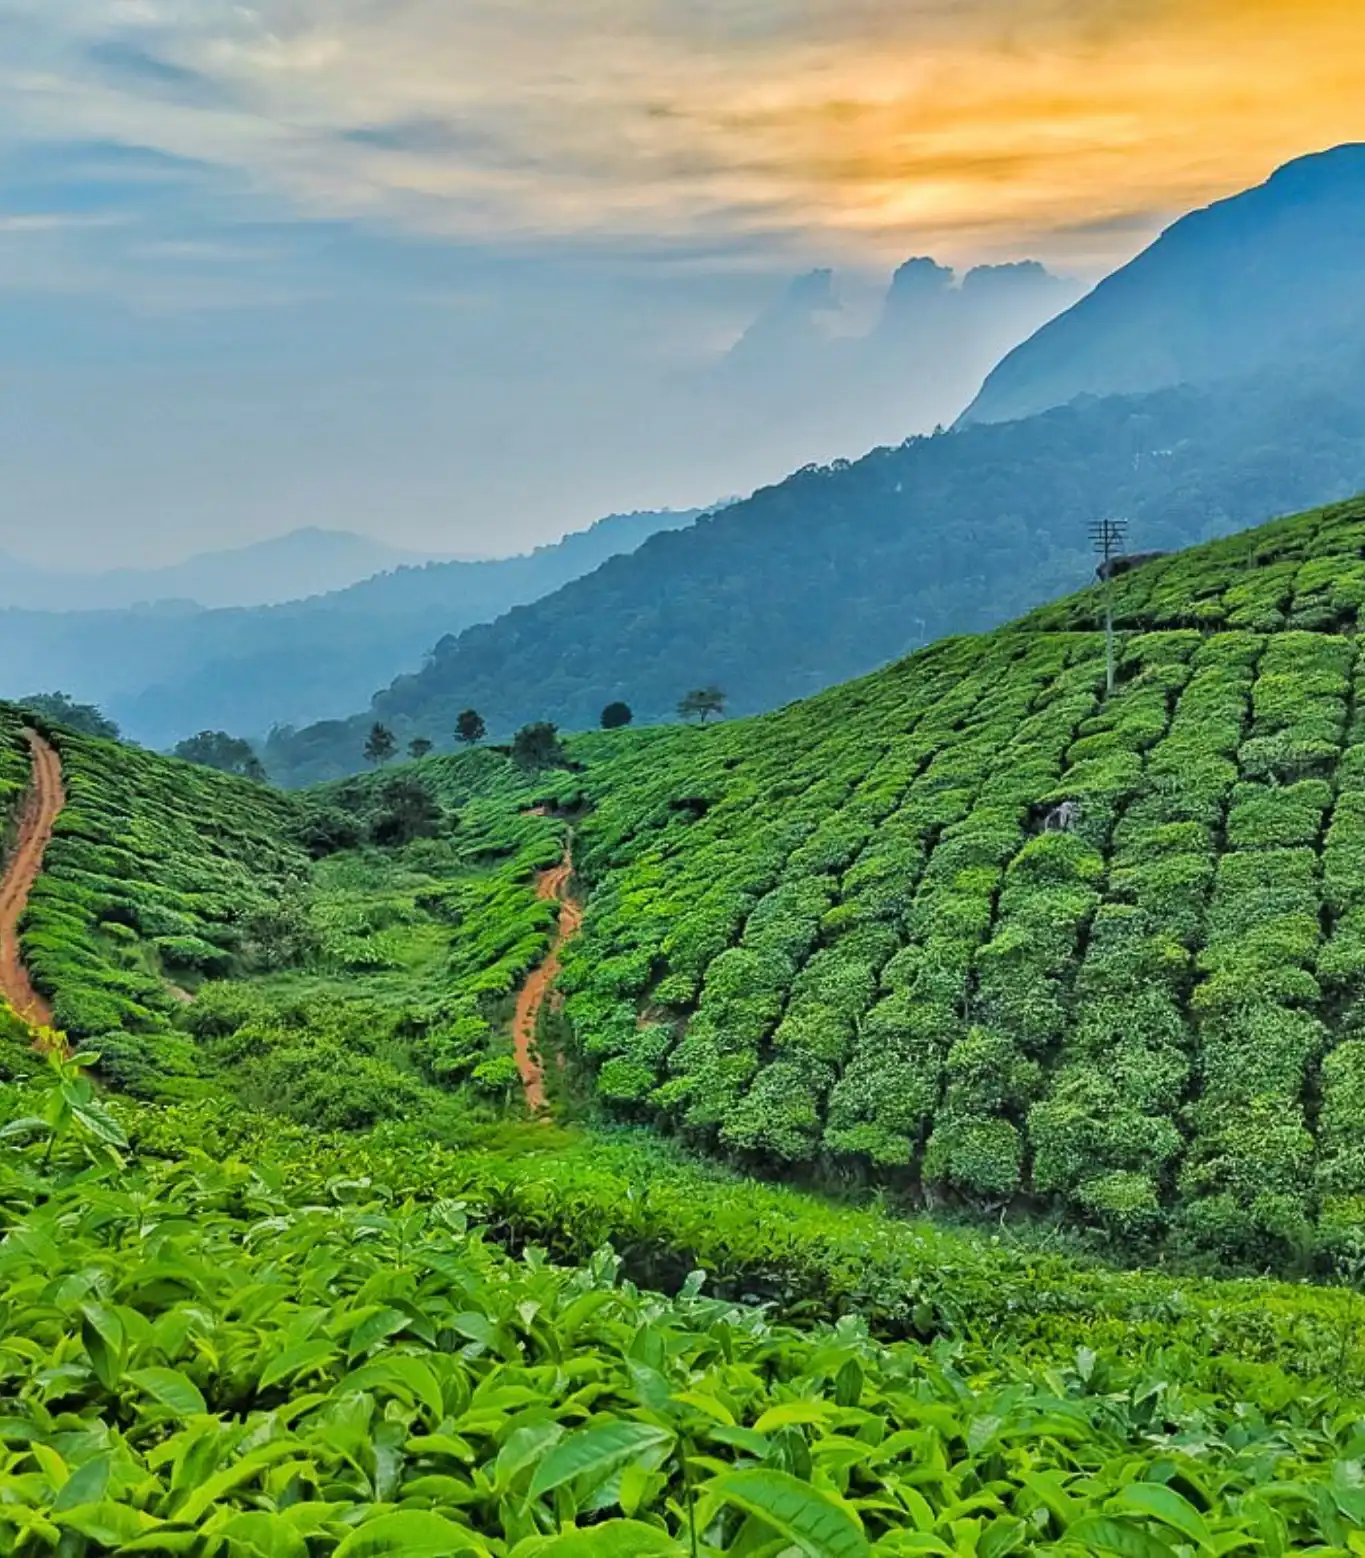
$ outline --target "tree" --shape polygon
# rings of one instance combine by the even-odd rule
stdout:
[[[189,762],[262,783],[267,781],[268,775],[264,765],[248,740],[233,737],[226,732],[205,730],[178,743],[174,749],[175,756]]]
[[[603,710],[601,716],[601,725],[604,730],[611,730],[618,729],[630,725],[633,719],[633,713],[628,704],[622,701],[616,701],[607,705]]]
[[[425,737],[416,737],[409,742],[408,751],[411,758],[415,760],[421,760],[430,754],[433,749],[433,742]]]
[[[483,740],[486,734],[486,724],[481,715],[473,709],[466,709],[458,715],[456,727],[456,736],[459,741],[467,745],[477,744]]]
[[[382,765],[392,759],[396,751],[396,740],[391,730],[381,723],[377,722],[372,726],[364,747],[365,760],[373,764]]]
[[[58,691],[51,693],[37,693],[19,700],[22,707],[45,719],[86,735],[116,740],[120,737],[120,728],[95,705],[79,703],[65,692]]]
[[[512,750],[512,758],[520,766],[531,770],[565,766],[567,762],[567,755],[560,741],[557,726],[549,722],[535,722],[522,727],[515,735]]]
[[[377,809],[370,818],[370,838],[373,843],[388,847],[401,846],[415,839],[434,836],[440,831],[444,818],[444,812],[432,792],[417,778],[396,776],[385,782],[379,796]]]
[[[714,685],[690,691],[682,698],[677,706],[677,711],[680,717],[686,720],[696,718],[703,726],[711,716],[720,716],[724,711],[726,700],[725,694]]]

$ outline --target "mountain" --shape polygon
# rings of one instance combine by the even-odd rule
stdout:
[[[797,277],[759,314],[722,360],[699,375],[697,390],[721,407],[738,435],[758,441],[779,437],[796,458],[822,458],[951,422],[977,391],[985,375],[1005,353],[1071,304],[1083,289],[1078,282],[1053,275],[1037,262],[980,266],[961,275],[928,257],[915,257],[899,267],[873,313],[860,299],[846,300],[844,279],[824,267]]]
[[[167,601],[192,603],[205,608],[266,605],[338,590],[381,571],[426,558],[353,533],[310,527],[243,547],[200,554],[173,565],[147,569],[122,568],[92,573],[44,568],[11,558],[0,558],[0,607],[76,610],[109,610]]]
[[[404,566],[336,592],[270,607],[203,611],[175,602],[118,611],[0,611],[0,693],[14,697],[56,687],[103,707],[133,739],[163,747],[203,727],[261,736],[276,722],[301,724],[344,714],[442,637],[550,592],[659,530],[691,523],[697,511],[619,514],[518,558]]]
[[[1262,185],[1184,217],[1134,260],[1004,358],[962,418],[965,424],[1023,418],[1086,394],[1130,393],[1230,377],[1334,345],[1344,333],[1359,338],[1365,316],[1365,144],[1351,144],[1291,162]]]
[[[1176,548],[1309,503],[1329,501],[1365,488],[1365,347],[1359,352],[1231,385],[1077,404],[1019,423],[973,427],[802,472],[677,534],[663,534],[555,593],[443,644],[425,665],[378,694],[365,714],[273,744],[269,761],[278,778],[304,783],[356,768],[369,721],[382,719],[403,735],[449,733],[459,709],[475,706],[502,737],[527,720],[549,719],[571,729],[594,726],[605,703],[624,698],[641,720],[665,719],[687,689],[715,682],[729,694],[731,713],[761,712],[868,670],[936,637],[990,628],[1088,577],[1092,565],[1086,527],[1104,513],[1130,515],[1135,548]]]

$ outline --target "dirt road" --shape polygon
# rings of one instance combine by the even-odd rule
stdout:
[[[57,817],[65,804],[60,761],[54,748],[34,731],[25,732],[32,751],[32,778],[20,820],[18,837],[0,885],[0,992],[17,1013],[34,1026],[50,1027],[53,1013],[45,1000],[33,988],[21,957],[18,929]]]
[[[567,849],[563,861],[557,866],[539,874],[536,894],[543,900],[558,901],[560,908],[557,936],[546,958],[529,976],[518,997],[513,1026],[514,1047],[528,1109],[534,1115],[542,1114],[546,1107],[543,1068],[536,1049],[536,1039],[539,1017],[560,970],[560,953],[564,945],[579,933],[583,917],[583,908],[570,891],[573,868],[571,849]]]

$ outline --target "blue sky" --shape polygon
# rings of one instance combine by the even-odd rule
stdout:
[[[1090,280],[1137,250],[1173,213],[1256,180],[1289,156],[1350,137],[1360,97],[1357,0],[1212,0],[1196,4],[1103,0],[605,0],[0,0],[0,461],[0,549],[70,563],[144,562],[318,522],[366,530],[418,548],[505,551],[560,533],[612,508],[691,504],[749,487],[914,419],[896,406],[866,424],[735,417],[708,403],[703,371],[799,271],[833,264],[856,315],[906,255],[929,252],[959,265],[1031,255]]]

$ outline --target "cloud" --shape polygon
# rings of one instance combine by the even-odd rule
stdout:
[[[31,140],[76,133],[228,168],[260,194],[308,218],[357,219],[479,243],[598,242],[670,245],[752,235],[771,250],[882,262],[912,247],[945,246],[959,259],[990,257],[1023,235],[1046,255],[1115,260],[1132,212],[1163,213],[1243,185],[1292,155],[1351,135],[1361,88],[1359,0],[684,0],[461,0],[259,0],[250,7],[222,0],[9,0],[11,40],[0,65],[0,127]],[[1107,256],[1101,234],[1117,223]]]

